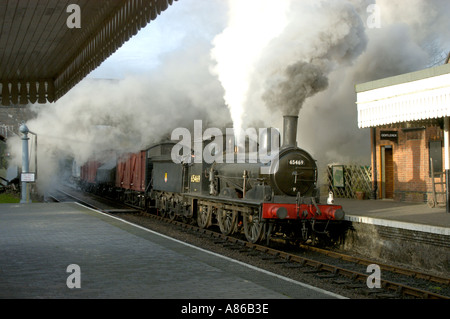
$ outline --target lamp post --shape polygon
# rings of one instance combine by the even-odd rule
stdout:
[[[21,181],[22,185],[21,190],[21,199],[20,203],[31,203],[28,184],[31,182],[35,182],[36,177],[37,173],[37,135],[29,130],[25,124],[22,124],[18,130],[23,134],[22,141],[22,168]],[[35,135],[35,173],[29,173],[29,163],[28,134],[32,134]]]
[[[28,135],[29,131],[28,127],[24,124],[22,124],[19,129],[19,131],[23,134],[22,139],[22,172],[21,181],[22,185],[21,190],[21,199],[20,203],[30,203],[30,200],[28,190],[28,185],[26,181],[24,181],[23,174],[29,172],[28,141],[29,140]]]

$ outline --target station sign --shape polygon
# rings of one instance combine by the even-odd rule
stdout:
[[[388,140],[397,143],[398,141],[398,131],[380,131],[380,140]]]
[[[22,173],[21,176],[21,182],[35,182],[35,173]]]

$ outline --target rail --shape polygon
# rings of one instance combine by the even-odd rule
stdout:
[[[288,252],[257,244],[250,243],[244,240],[234,237],[225,235],[219,232],[202,228],[175,220],[144,212],[141,212],[144,216],[169,223],[194,232],[202,234],[213,239],[251,251],[261,253],[272,258],[281,263],[295,263],[300,267],[313,267],[313,272],[326,272],[333,277],[343,276],[352,280],[366,282],[369,274],[334,265],[310,258],[304,257]],[[435,276],[412,270],[385,264],[380,264],[374,261],[318,248],[309,246],[302,245],[301,248],[319,253],[338,260],[344,260],[356,264],[362,265],[377,264],[384,270],[394,272],[400,275],[423,279],[428,281],[446,285],[450,285],[450,278]],[[426,299],[450,299],[450,297],[389,280],[381,279],[381,288],[388,291],[394,291],[398,296],[412,297]],[[92,208],[97,208],[91,203],[77,198],[73,195],[60,191],[66,195]],[[98,209],[101,211],[113,214],[114,210],[110,210]]]

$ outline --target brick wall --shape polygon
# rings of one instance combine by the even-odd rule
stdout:
[[[394,172],[393,176],[394,200],[405,201],[426,202],[432,191],[432,182],[430,177],[429,160],[430,156],[429,147],[429,141],[443,141],[443,129],[432,126],[421,129],[411,129],[391,128],[387,129],[381,128],[376,128],[377,166],[378,198],[382,198],[381,181],[382,176],[381,157],[382,146],[392,145],[393,152]],[[382,139],[380,139],[380,131],[395,131],[398,135],[398,142]],[[437,186],[437,191],[441,190],[440,186]],[[442,147],[442,154],[444,154],[443,145]]]

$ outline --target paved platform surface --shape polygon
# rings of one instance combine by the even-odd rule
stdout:
[[[35,204],[0,204],[0,298],[181,298],[228,299],[336,298],[340,296],[281,277],[208,252],[119,220],[75,203],[37,203]],[[79,265],[80,282],[81,288],[68,288],[67,281],[71,284],[78,283],[74,276],[79,273],[67,267],[72,264]]]
[[[380,225],[434,233],[445,235],[450,235],[450,213],[446,213],[445,207],[430,208],[424,203],[399,202],[390,200],[359,200],[336,198],[334,204],[342,205],[346,215],[346,219],[354,222],[371,223]]]

